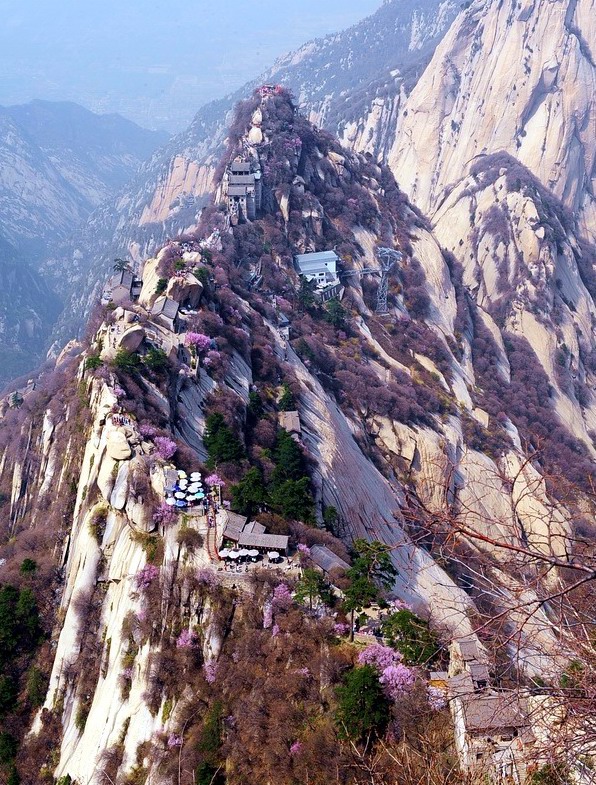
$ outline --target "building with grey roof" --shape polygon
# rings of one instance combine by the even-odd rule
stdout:
[[[536,739],[533,733],[526,698],[519,691],[505,692],[488,691],[480,693],[475,692],[452,695],[450,706],[454,722],[455,744],[462,770],[469,772],[475,771],[495,782],[510,782],[521,785],[525,782],[528,764],[532,758]]]
[[[326,302],[334,298],[341,298],[343,291],[343,287],[339,279],[338,266],[340,259],[336,252],[334,250],[295,255],[295,265],[300,275],[316,284],[315,296],[321,302]]]
[[[457,641],[461,654],[462,659],[465,661],[480,660],[480,655],[478,645],[476,641],[472,639],[462,639]]]
[[[463,712],[467,731],[471,734],[478,734],[483,735],[498,732],[502,735],[519,735],[520,730],[529,729],[527,702],[517,691],[505,693],[489,693],[465,695],[462,700]]]
[[[301,434],[301,428],[300,417],[298,411],[279,412],[279,426],[289,433],[299,435]]]
[[[246,220],[251,221],[256,218],[257,212],[261,209],[262,195],[262,189],[261,172],[257,162],[249,160],[236,159],[228,164],[222,183],[222,196],[227,203],[231,224],[236,225],[239,221]]]
[[[248,534],[262,534],[266,532],[266,528],[264,525],[254,521],[248,523],[244,526],[243,533]]]
[[[314,280],[317,284],[328,283],[338,278],[338,269],[339,257],[334,250],[327,251],[299,254],[295,256],[295,261],[299,274],[309,280]]]
[[[250,533],[243,532],[238,541],[239,548],[254,549],[262,551],[276,551],[283,554],[287,553],[289,542],[289,537],[282,535]]]
[[[246,174],[251,172],[251,163],[248,161],[240,160],[236,159],[230,163],[229,168],[230,174],[235,175],[239,175]]]
[[[244,516],[228,511],[226,515],[226,523],[223,532],[223,541],[231,541],[241,548],[254,549],[262,551],[276,551],[286,554],[288,547],[289,537],[281,535],[266,534],[266,527],[259,523],[254,521],[247,523],[248,519]]]
[[[166,296],[162,296],[157,298],[151,310],[152,321],[161,326],[174,332],[178,332],[180,327],[179,312],[179,303],[172,299]]]
[[[348,570],[351,566],[338,556],[326,546],[322,545],[315,545],[310,547],[310,557],[314,564],[326,573],[328,573],[335,569],[344,570]]]
[[[224,528],[223,536],[224,540],[228,540],[237,543],[239,538],[243,531],[248,519],[244,516],[228,511],[226,514],[227,518],[226,524]]]
[[[455,744],[462,770],[466,772],[477,771],[480,776],[496,782],[512,781],[516,785],[523,785],[526,777],[526,767],[535,742],[525,695],[519,690],[502,692],[490,688],[490,676],[486,655],[474,638],[454,640],[450,647],[449,677],[448,682],[449,703],[454,723]]]
[[[104,290],[102,297],[102,302],[107,303],[113,303],[117,305],[121,305],[132,301],[138,298],[142,285],[142,281],[137,280],[134,274],[128,268],[115,273],[109,280]]]

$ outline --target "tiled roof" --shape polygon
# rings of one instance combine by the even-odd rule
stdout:
[[[249,533],[243,532],[240,536],[238,543],[239,547],[250,548],[260,548],[278,551],[286,551],[288,547],[289,538],[283,535],[263,534]]]
[[[230,539],[237,540],[242,532],[247,521],[247,517],[242,516],[232,512],[227,512],[227,523],[224,532],[224,536]]]
[[[237,173],[245,173],[250,172],[251,166],[250,162],[246,161],[232,161],[230,164],[230,171]]]
[[[133,274],[127,270],[123,270],[116,273],[110,280],[110,286],[115,287],[121,285],[125,287],[130,289],[132,286],[134,278]]]
[[[254,174],[240,174],[242,175],[234,174],[229,175],[229,186],[240,185],[254,185],[255,179]]]
[[[477,644],[473,639],[462,639],[457,642],[461,652],[462,657],[464,661],[475,660],[479,660],[480,656]]]
[[[279,423],[282,428],[290,433],[301,433],[301,426],[299,414],[297,411],[291,411],[287,412],[279,412]]]
[[[350,565],[325,546],[315,545],[310,548],[310,555],[313,562],[327,573],[333,569],[341,569],[345,570],[349,569]]]
[[[470,732],[491,731],[510,728],[521,728],[529,726],[529,722],[527,714],[527,705],[524,699],[513,693],[483,693],[463,696],[462,700],[466,730]]]
[[[253,521],[248,523],[244,526],[243,532],[247,534],[262,534],[266,532],[266,527],[258,522]]]
[[[175,319],[178,314],[179,307],[179,303],[172,299],[167,297],[159,297],[155,302],[151,311],[152,316],[163,315],[171,319]]]

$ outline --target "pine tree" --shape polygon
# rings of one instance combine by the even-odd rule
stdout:
[[[261,472],[258,467],[252,467],[245,475],[240,482],[231,488],[233,509],[241,514],[250,517],[261,504],[265,501],[266,493]]]
[[[296,586],[294,595],[296,600],[301,603],[308,599],[309,607],[312,611],[314,601],[319,598],[324,604],[330,605],[333,599],[333,593],[329,584],[322,574],[317,570],[313,568],[305,568],[301,577]]]
[[[390,704],[382,689],[375,669],[369,665],[364,665],[349,672],[344,678],[343,684],[337,688],[338,707],[336,713],[336,723],[338,727],[340,737],[349,739],[353,741],[368,744],[381,736],[387,728],[390,716]]]
[[[244,450],[240,442],[226,422],[222,414],[217,412],[207,416],[206,427],[204,437],[204,443],[208,453],[208,465],[210,468],[220,463],[240,461],[244,456]]]
[[[273,484],[278,485],[287,480],[298,480],[306,474],[304,455],[299,445],[285,429],[279,429],[277,437],[277,442],[274,451],[274,460],[276,465],[272,477]]]
[[[383,634],[389,641],[403,656],[406,663],[422,665],[431,662],[437,655],[439,651],[439,646],[426,621],[407,609],[402,609],[390,615],[383,623],[382,628]]]
[[[351,583],[344,593],[345,595],[344,607],[351,615],[351,629],[350,634],[352,641],[354,634],[354,615],[370,605],[381,597],[382,589],[389,589],[393,584],[397,571],[391,562],[389,547],[378,541],[369,542],[363,539],[358,539],[353,542],[357,556],[346,574]]]
[[[286,412],[295,410],[296,406],[296,402],[295,397],[287,383],[284,383],[282,388],[283,392],[278,404],[280,411]]]

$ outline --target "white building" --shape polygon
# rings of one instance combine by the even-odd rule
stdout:
[[[334,250],[296,255],[295,262],[299,274],[308,281],[312,281],[316,284],[315,295],[320,302],[325,302],[334,298],[342,299],[343,287],[339,279],[338,270],[339,257]]]
[[[314,281],[318,284],[322,284],[331,283],[338,278],[338,266],[339,258],[335,251],[326,251],[313,253],[301,254],[295,256],[295,261],[300,275],[305,277],[308,281]]]

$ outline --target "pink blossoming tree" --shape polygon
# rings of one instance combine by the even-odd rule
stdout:
[[[212,488],[217,487],[225,487],[225,482],[217,473],[213,473],[205,478],[205,483]]]
[[[177,639],[176,644],[177,648],[195,648],[198,643],[196,632],[185,629],[180,634]]]
[[[168,748],[180,748],[182,745],[182,737],[177,734],[171,733],[168,738],[167,744]]]
[[[274,612],[282,610],[287,610],[292,606],[293,602],[292,594],[287,584],[282,583],[275,587],[273,594],[272,604]]]
[[[358,655],[358,662],[363,665],[369,665],[375,668],[379,675],[379,680],[387,697],[394,701],[412,688],[416,680],[416,674],[414,670],[401,663],[402,655],[390,647],[376,643],[368,646]]]
[[[414,671],[401,663],[387,667],[383,670],[379,678],[379,682],[383,685],[384,692],[389,698],[395,701],[403,694],[411,689],[415,682],[416,677]]]
[[[200,354],[208,351],[211,346],[211,338],[205,334],[194,332],[188,332],[186,335],[185,342],[193,354]]]
[[[213,661],[203,664],[203,669],[206,681],[210,684],[213,684],[217,678],[218,664],[216,661]]]
[[[177,449],[177,445],[176,442],[168,437],[155,437],[154,441],[156,448],[156,453],[159,458],[163,460],[169,460],[175,453]]]
[[[155,522],[164,526],[170,526],[176,524],[178,519],[178,513],[175,507],[170,506],[164,502],[161,502],[154,512],[153,517]]]
[[[146,590],[159,576],[160,572],[159,568],[153,565],[146,565],[135,575],[135,584],[138,590]]]

